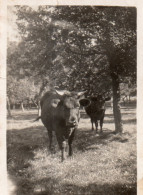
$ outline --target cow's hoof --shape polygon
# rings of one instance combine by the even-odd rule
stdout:
[[[55,149],[53,147],[49,147],[49,151],[51,152]]]
[[[70,155],[67,157],[71,160],[73,160],[73,156],[71,155]]]
[[[62,164],[65,160],[65,158],[62,158],[61,161]]]

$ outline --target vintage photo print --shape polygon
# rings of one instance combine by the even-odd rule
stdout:
[[[2,44],[1,49],[1,59],[3,66],[1,66],[1,124],[1,161],[3,176],[0,186],[4,194],[17,195],[71,195],[103,195],[107,194],[112,195],[141,195],[143,191],[142,146],[143,146],[142,133],[142,71],[141,64],[142,60],[141,53],[141,22],[142,16],[139,1],[110,2],[83,1],[79,3],[75,2],[51,1],[9,1],[6,5],[2,3],[1,13],[2,17],[1,22],[2,26],[1,35]]]

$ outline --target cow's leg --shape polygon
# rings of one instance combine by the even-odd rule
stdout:
[[[49,142],[49,148],[51,151],[52,147],[52,140],[53,134],[52,136],[52,131],[49,131],[48,129]]]
[[[97,134],[98,128],[98,122],[99,121],[95,120],[96,132]]]
[[[100,119],[100,131],[102,134],[102,130],[104,117]]]
[[[65,160],[66,148],[67,145],[65,139],[63,142],[62,140],[62,144],[61,153],[62,151],[61,160],[63,162]]]
[[[102,130],[104,118],[105,114],[105,110],[103,110],[103,114],[100,120],[100,131],[102,134]]]
[[[75,129],[70,136],[68,140],[69,150],[69,156],[72,156],[73,153],[72,148],[72,144],[74,137],[74,135]]]
[[[65,138],[61,135],[61,131],[59,128],[58,131],[55,131],[57,140],[59,147],[59,148],[61,151],[61,161],[63,162],[65,159],[66,145],[67,145],[66,142]]]
[[[57,139],[59,147],[61,151],[61,161],[63,162],[65,159],[66,149],[67,143],[66,145],[66,140],[63,140],[59,138]]]
[[[94,121],[95,120],[91,119],[92,129],[93,132],[94,130]]]

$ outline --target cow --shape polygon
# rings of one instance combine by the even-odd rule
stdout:
[[[86,105],[85,110],[88,116],[90,117],[92,126],[92,131],[94,131],[94,124],[95,122],[96,130],[96,134],[98,130],[98,121],[100,121],[100,132],[102,133],[103,122],[105,114],[105,101],[108,101],[112,98],[108,97],[104,98],[103,95],[96,95],[98,96],[93,96],[88,98],[91,102],[87,107]]]
[[[61,160],[63,161],[65,158],[65,152],[68,141],[69,151],[69,156],[72,156],[72,144],[74,137],[75,130],[77,129],[80,117],[80,113],[79,109],[81,104],[84,108],[84,106],[88,106],[90,102],[88,99],[82,98],[81,97],[83,96],[84,92],[74,92],[54,90],[55,91],[50,91],[45,93],[45,94],[41,99],[40,103],[41,107],[41,116],[37,119],[41,118],[42,122],[46,128],[48,132],[49,140],[49,149],[51,149],[52,141],[52,132],[55,131],[56,137],[59,147],[61,151]]]

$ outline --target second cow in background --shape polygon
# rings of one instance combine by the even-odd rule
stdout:
[[[96,131],[97,133],[98,129],[98,121],[100,121],[100,132],[102,132],[103,122],[105,114],[105,101],[108,101],[112,98],[108,97],[103,97],[103,95],[98,95],[96,96],[90,97],[88,98],[91,102],[89,106],[85,107],[85,110],[88,116],[90,117],[92,125],[92,130],[94,130],[94,124],[95,122]]]

